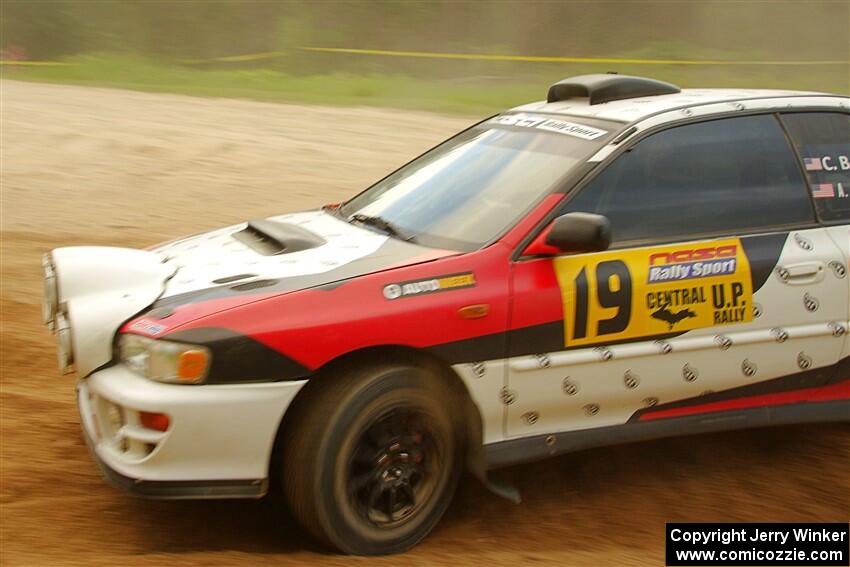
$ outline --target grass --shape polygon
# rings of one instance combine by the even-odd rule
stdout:
[[[119,88],[152,92],[164,92],[206,97],[241,98],[266,101],[355,106],[363,105],[432,111],[459,114],[488,114],[529,101],[543,99],[549,83],[570,75],[607,71],[610,65],[509,63],[494,62],[478,63],[466,70],[463,79],[429,79],[381,73],[357,74],[340,72],[302,75],[296,75],[268,68],[243,68],[225,65],[214,68],[159,63],[134,57],[102,55],[76,57],[65,61],[72,65],[52,67],[2,67],[2,77],[11,79]],[[642,74],[688,86],[782,88],[850,93],[848,78],[832,67],[701,67],[620,65],[617,70],[624,74]]]

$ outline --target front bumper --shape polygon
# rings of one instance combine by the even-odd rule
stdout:
[[[267,491],[269,466],[274,442],[283,414],[305,381],[230,385],[210,385],[190,386],[158,383],[139,376],[121,364],[97,372],[77,383],[78,404],[84,436],[104,476],[116,485],[143,496],[162,498],[231,498],[260,497]],[[168,429],[164,432],[143,427],[139,412],[163,413],[169,416]]]

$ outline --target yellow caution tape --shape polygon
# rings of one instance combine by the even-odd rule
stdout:
[[[16,60],[0,60],[0,65],[27,66],[71,66],[76,65],[73,63],[62,62],[54,61],[38,61]]]
[[[467,60],[560,63],[660,65],[696,65],[777,66],[850,65],[850,61],[830,60],[785,61],[733,60],[691,60],[669,59],[611,58],[566,57],[544,56],[500,55],[403,51],[321,47],[298,47],[299,50],[311,52],[398,57]],[[200,64],[214,62],[238,62],[255,61],[283,57],[289,54],[284,51],[272,51],[258,53],[198,59],[181,59],[176,62],[186,64]],[[50,61],[0,60],[0,65],[25,66],[70,66],[76,63]]]
[[[178,63],[195,64],[220,61],[221,62],[239,62],[261,60],[282,57],[288,55],[286,52],[280,51],[272,51],[270,52],[264,52],[260,53],[239,55],[202,59],[186,59],[178,60]]]
[[[399,51],[341,48],[309,47],[300,47],[304,51],[402,57],[501,61],[547,62],[556,63],[598,63],[621,64],[668,65],[850,65],[849,61],[827,60],[805,61],[760,61],[696,60],[661,59],[560,57],[544,56],[497,55]]]

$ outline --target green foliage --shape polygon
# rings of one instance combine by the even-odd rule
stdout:
[[[298,1],[240,0],[0,0],[0,47],[20,46],[32,60],[65,60],[76,65],[51,68],[2,68],[3,76],[21,79],[66,82],[198,95],[343,104],[369,104],[468,113],[485,113],[544,96],[547,84],[573,74],[610,71],[651,76],[686,86],[736,86],[850,92],[850,74],[845,66],[692,66],[600,64],[591,65],[388,57],[302,51],[298,47],[315,46],[394,50],[521,55],[718,60],[850,60],[850,4],[845,0],[811,0],[803,2],[624,0],[589,1],[347,0]],[[280,50],[285,56],[257,60],[223,61],[215,58]]]
[[[298,76],[267,69],[227,69],[205,70],[182,66],[166,65],[143,59],[123,56],[82,56],[67,60],[74,65],[59,67],[34,67],[4,72],[5,76],[15,79],[122,88],[154,92],[168,92],[198,96],[244,98],[265,101],[289,101],[336,105],[359,105],[382,106],[468,114],[493,112],[540,96],[540,86],[504,85],[497,89],[485,90],[476,85],[437,82],[401,76],[381,75],[354,75],[340,72],[317,75]]]
[[[534,67],[535,73],[525,77],[513,76],[499,69],[500,63],[491,63],[491,74],[461,79],[426,79],[398,74],[355,74],[337,71],[318,74],[293,74],[272,69],[236,67],[200,68],[196,66],[166,64],[134,56],[88,55],[68,59],[69,66],[3,69],[4,76],[15,79],[123,88],[155,92],[168,92],[209,97],[231,97],[270,101],[289,101],[335,105],[371,105],[454,113],[483,115],[544,97],[549,84],[565,76],[600,71],[599,65],[551,65]],[[829,74],[825,66],[820,73],[791,74],[786,68],[761,68],[744,74],[737,68],[654,66],[650,69],[634,65],[623,65],[620,70],[624,73],[647,74],[685,86],[727,86],[810,89],[843,92],[850,90],[842,77]],[[296,52],[287,57],[298,57]]]

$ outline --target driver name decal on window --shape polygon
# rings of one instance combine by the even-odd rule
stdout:
[[[535,128],[541,130],[563,134],[587,140],[593,140],[605,135],[608,131],[593,127],[568,121],[540,116],[524,114],[514,114],[495,117],[492,122],[496,124],[530,128]]]
[[[803,163],[803,168],[809,183],[815,207],[820,218],[825,221],[837,221],[850,219],[850,136],[850,114],[839,112],[804,112],[783,114],[781,118],[787,129]]]
[[[749,322],[752,318],[752,286],[749,262],[739,240],[735,238],[697,243],[559,257],[554,260],[554,267],[561,291],[564,317],[565,346],[577,346],[609,343],[707,327]]]
[[[810,179],[813,199],[845,199],[850,198],[850,185],[846,184],[850,170],[850,157],[838,153],[803,158],[804,167]]]

